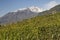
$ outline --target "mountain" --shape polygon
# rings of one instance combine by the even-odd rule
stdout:
[[[33,6],[32,7],[24,8],[18,10],[14,12],[10,12],[5,15],[4,16],[0,18],[0,23],[10,23],[12,22],[23,21],[21,20],[31,18],[37,16],[39,12],[43,12],[41,11],[43,10],[37,7]]]
[[[54,7],[48,10],[44,11],[40,13],[39,14],[39,15],[43,15],[50,14],[59,13],[60,11],[60,4],[58,5],[57,5]]]
[[[10,12],[8,13],[4,16],[0,18],[0,23],[2,24],[6,23],[10,23],[14,22],[21,21],[25,19],[27,19],[38,16],[51,14],[59,13],[60,11],[60,5],[56,5],[56,6],[48,10],[44,11],[40,8],[38,7],[33,6],[31,7],[20,9],[14,12]]]
[[[43,12],[39,13],[34,12],[37,14],[41,15],[41,14],[41,13],[44,14],[45,15],[39,16],[38,16],[31,18],[22,20],[24,21],[19,21],[15,23],[8,24],[0,25],[0,40],[60,40],[60,5],[58,5],[54,7],[49,10],[45,11],[44,10]],[[12,14],[13,18],[15,16],[15,13],[16,12],[11,12],[14,14],[14,16]],[[6,14],[9,15],[5,17],[12,16],[11,15],[10,13],[9,13],[10,14]],[[24,13],[26,12],[25,10]],[[27,11],[29,11],[28,9]],[[20,8],[20,10],[21,10],[21,9]],[[31,11],[31,10],[30,9],[30,11]],[[20,11],[19,12],[20,14]],[[10,17],[10,18],[11,18],[12,17]]]

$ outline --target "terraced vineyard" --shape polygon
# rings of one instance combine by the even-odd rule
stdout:
[[[29,19],[24,20],[21,22],[13,23],[5,25],[0,25],[0,40],[60,40],[60,13],[55,13],[57,14],[51,14],[47,15],[39,16]]]

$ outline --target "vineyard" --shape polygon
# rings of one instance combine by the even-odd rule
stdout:
[[[35,18],[26,19],[20,22],[19,21],[15,23],[6,24],[4,25],[0,25],[0,40],[60,40],[60,13],[54,13],[56,14],[52,14],[40,16],[34,17]]]

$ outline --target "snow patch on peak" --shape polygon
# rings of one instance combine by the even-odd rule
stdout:
[[[21,8],[23,9],[18,9],[21,10],[26,10],[28,8]]]
[[[43,9],[35,6],[34,6],[28,8],[33,12],[38,12],[36,13],[41,12],[43,11]]]
[[[28,8],[21,8],[19,9],[12,12],[23,11],[27,9]]]

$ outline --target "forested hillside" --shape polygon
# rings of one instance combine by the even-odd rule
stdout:
[[[2,25],[0,25],[0,40],[60,40],[60,13],[54,13],[56,14],[51,14],[47,15],[39,16],[29,19],[24,20],[21,22],[14,23]]]

